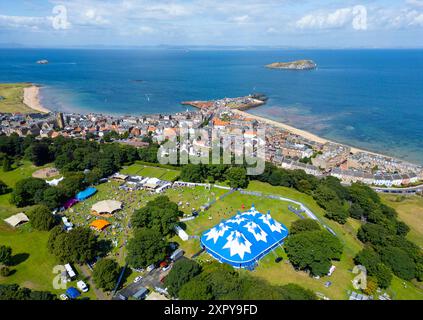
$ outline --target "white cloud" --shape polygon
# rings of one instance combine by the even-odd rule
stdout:
[[[406,3],[412,6],[419,7],[423,7],[423,0],[407,0]]]
[[[249,15],[241,15],[243,16],[238,16],[230,18],[229,20],[236,23],[241,24],[248,22],[250,19]]]
[[[356,30],[367,30],[367,11],[365,7],[361,6],[356,6],[352,7],[341,8],[331,12],[322,12],[312,13],[304,16],[298,20],[295,24],[296,27],[300,29],[329,29],[344,28],[348,26],[352,26]]]
[[[396,28],[417,27],[423,27],[423,12],[420,12],[416,10],[402,10],[400,13],[388,19],[389,23],[389,26]]]
[[[1,27],[10,28],[26,28],[30,29],[37,30],[41,27],[49,24],[49,19],[46,17],[38,17],[18,16],[14,16],[0,15],[0,25]]]

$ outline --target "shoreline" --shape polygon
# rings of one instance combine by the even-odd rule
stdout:
[[[42,105],[40,99],[40,87],[36,85],[32,84],[31,86],[24,88],[23,101],[23,103],[31,109],[32,109],[40,113],[50,113],[51,111]]]
[[[297,135],[305,138],[312,141],[323,144],[328,143],[334,143],[350,147],[352,154],[363,152],[379,156],[393,158],[397,158],[394,157],[375,152],[370,151],[362,149],[343,143],[338,142],[324,138],[312,133],[305,130],[299,129],[281,122],[273,120],[260,116],[255,115],[242,110],[235,109],[231,111],[239,115],[247,118],[251,118],[264,123],[283,129]]]

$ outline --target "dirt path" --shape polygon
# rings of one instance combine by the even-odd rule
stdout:
[[[84,275],[84,277],[86,277],[91,290],[93,290],[98,300],[110,300],[110,296],[109,298],[102,290],[97,289],[92,280],[92,274],[91,272],[86,265],[79,265],[81,271]]]

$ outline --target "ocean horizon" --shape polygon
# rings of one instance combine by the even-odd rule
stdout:
[[[32,82],[42,86],[42,102],[48,109],[84,113],[88,112],[135,115],[158,113],[173,113],[186,110],[179,102],[187,100],[204,100],[243,96],[255,92],[265,93],[269,98],[266,105],[247,112],[291,125],[328,139],[360,148],[389,155],[423,165],[423,49],[392,49],[304,50],[282,49],[239,50],[131,49],[96,50],[84,49],[0,49],[0,82]],[[265,65],[273,62],[310,59],[317,63],[318,69],[310,71],[291,71],[266,69]],[[48,65],[39,65],[35,62],[41,59],[50,60]]]

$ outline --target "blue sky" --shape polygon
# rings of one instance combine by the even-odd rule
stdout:
[[[137,46],[167,44],[172,45],[262,45],[300,47],[423,47],[423,0],[278,0],[0,0],[0,44],[14,43],[29,46],[61,47],[66,46]]]

